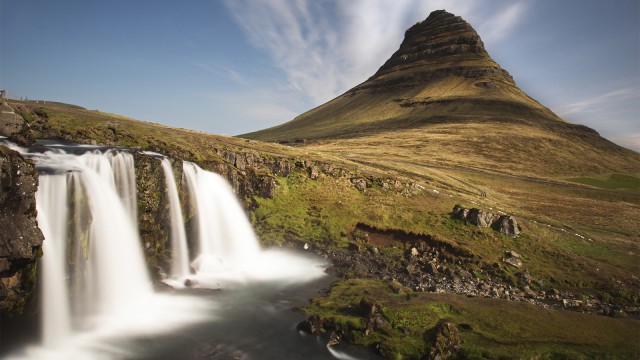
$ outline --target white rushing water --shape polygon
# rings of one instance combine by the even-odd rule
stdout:
[[[67,232],[68,210],[66,206],[61,207],[60,204],[66,204],[68,198],[67,179],[65,175],[46,175],[39,177],[39,189],[36,196],[38,217],[38,223],[47,241],[43,241],[43,253],[49,255],[42,258],[42,292],[47,295],[46,310],[42,312],[43,336],[43,342],[47,345],[53,345],[61,339],[67,338],[71,330],[70,313],[68,297],[68,289],[66,279],[66,264],[65,260]]]
[[[226,180],[219,175],[202,169],[193,163],[184,162],[183,168],[190,199],[195,210],[196,220],[195,237],[197,241],[198,256],[194,259],[193,266],[200,273],[216,274],[218,275],[239,273],[247,263],[253,262],[260,250],[259,244],[251,226],[243,210]]]
[[[180,278],[189,275],[189,255],[182,211],[179,199],[177,186],[175,181],[174,174],[171,164],[168,158],[163,158],[161,162],[165,179],[166,191],[169,198],[171,228],[170,228],[172,256],[171,271],[171,276]]]
[[[323,263],[277,250],[262,250],[247,216],[228,182],[218,174],[204,170],[192,163],[184,162],[183,166],[185,181],[191,204],[195,211],[195,225],[192,231],[197,247],[198,252],[191,264],[196,271],[198,283],[204,287],[225,287],[234,282],[259,281],[304,282],[324,276]]]
[[[137,230],[128,207],[131,198],[135,199],[135,186],[119,190],[116,184],[129,184],[133,168],[132,155],[123,153],[113,155],[109,153],[91,152],[79,156],[51,153],[44,161],[59,174],[40,176],[41,184],[36,195],[38,207],[38,221],[42,226],[45,237],[43,255],[44,272],[43,295],[47,306],[43,307],[43,337],[46,344],[52,344],[67,336],[72,322],[78,324],[79,320],[71,317],[78,315],[95,317],[100,316],[113,316],[128,311],[138,299],[143,299],[151,294],[151,282],[147,272]],[[67,264],[73,264],[73,297],[67,288]],[[126,159],[130,168],[112,167],[110,159]],[[68,237],[69,215],[73,216],[74,232]],[[83,212],[69,214],[69,206]],[[72,315],[68,310],[72,305],[77,311]],[[79,324],[82,328],[88,324]]]

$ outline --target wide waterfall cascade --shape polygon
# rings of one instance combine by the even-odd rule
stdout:
[[[165,179],[166,191],[169,199],[171,228],[170,228],[172,256],[171,271],[171,276],[180,278],[189,275],[189,255],[182,211],[178,194],[178,191],[171,163],[168,158],[162,158],[161,163]]]
[[[180,358],[185,354],[193,357],[192,349],[207,355],[217,343],[245,348],[259,358],[266,348],[280,349],[283,337],[288,337],[289,349],[281,354],[297,354],[300,338],[310,354],[317,354],[316,346],[301,338],[293,328],[302,319],[288,309],[308,299],[316,290],[304,286],[327,281],[324,260],[311,255],[276,249],[262,249],[244,210],[225,178],[187,162],[183,162],[183,186],[188,195],[187,204],[180,204],[179,192],[169,159],[159,154],[143,154],[161,158],[170,213],[167,229],[171,236],[172,278],[165,281],[177,289],[186,287],[185,280],[190,278],[190,287],[205,288],[170,292],[154,291],[138,233],[134,160],[129,151],[85,146],[48,145],[46,153],[31,153],[26,149],[13,146],[35,162],[40,174],[36,201],[39,225],[45,237],[40,272],[43,341],[40,345],[25,347],[15,354],[10,354],[9,359],[106,359],[167,357]],[[284,293],[294,291],[311,291],[293,303]],[[189,209],[189,227],[185,227],[182,209]],[[322,345],[317,358],[325,358],[326,349]],[[265,338],[275,326],[281,332]],[[225,287],[223,292],[205,290]],[[189,254],[187,243],[191,245],[193,253]],[[271,354],[271,358],[288,357]]]
[[[209,320],[214,305],[195,298],[154,292],[142,249],[136,220],[133,216],[135,209],[136,193],[133,156],[126,152],[110,150],[104,152],[89,149],[81,155],[69,154],[57,147],[43,154],[23,153],[34,160],[41,174],[36,199],[39,225],[44,234],[41,281],[43,347],[26,348],[26,357],[49,358],[115,358],[131,357],[121,350],[108,344],[115,339],[173,331],[177,327]]]

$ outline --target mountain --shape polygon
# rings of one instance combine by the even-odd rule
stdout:
[[[522,91],[507,71],[503,69],[489,56],[479,35],[465,20],[443,10],[431,12],[427,19],[409,28],[400,47],[372,77],[338,97],[281,125],[240,136],[245,138],[265,141],[288,142],[303,139],[314,149],[336,153],[348,152],[350,158],[370,162],[384,158],[443,166],[454,166],[538,177],[558,177],[581,174],[640,171],[640,155],[610,142],[588,127],[568,123]]]

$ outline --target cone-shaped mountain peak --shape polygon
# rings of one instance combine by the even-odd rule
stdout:
[[[480,37],[470,24],[461,18],[443,10],[438,10],[431,13],[427,19],[414,25],[406,31],[404,39],[400,47],[371,78],[356,89],[377,88],[385,88],[419,86],[433,79],[451,76],[461,76],[467,78],[490,78],[515,84],[509,73],[500,67],[488,54]]]
[[[640,167],[640,158],[638,154],[622,148],[602,138],[595,131],[584,126],[567,123],[521,90],[508,72],[500,67],[488,54],[480,37],[470,24],[461,18],[439,9],[408,29],[398,50],[367,80],[334,99],[281,125],[241,136],[252,139],[292,143],[305,139],[319,150],[350,154],[351,158],[363,157],[370,163],[380,161],[376,154],[384,149],[383,158],[404,161],[408,158],[414,159],[414,163],[435,162],[439,165],[456,165],[465,167],[500,168],[507,163],[512,172],[532,176],[539,174],[574,174],[586,169],[599,171]],[[424,158],[416,155],[424,152]]]
[[[427,19],[414,25],[406,31],[404,40],[399,49],[380,69],[375,76],[388,72],[401,70],[413,65],[422,62],[440,61],[447,57],[469,60],[482,60],[491,61],[489,56],[480,37],[472,27],[460,17],[454,15],[443,10],[439,10],[431,13]]]

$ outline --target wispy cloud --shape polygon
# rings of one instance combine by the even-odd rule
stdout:
[[[640,89],[636,87],[626,87],[601,94],[575,102],[557,107],[556,111],[561,116],[565,116],[601,111],[616,106],[616,103],[632,99],[640,100]]]
[[[205,72],[211,74],[215,76],[223,76],[232,81],[238,84],[246,86],[250,86],[251,84],[250,80],[245,76],[237,71],[228,67],[223,66],[215,64],[214,65],[210,65],[204,62],[191,61],[191,63]]]
[[[630,134],[613,137],[612,136],[611,140],[618,144],[638,152],[640,152],[640,133],[628,133]]]
[[[494,43],[499,42],[507,38],[515,28],[525,14],[528,4],[524,2],[515,2],[505,7],[505,8],[498,12],[481,21],[478,31],[481,35],[484,42],[489,43]]]
[[[465,18],[477,26],[482,36],[487,36],[489,41],[497,42],[507,37],[525,12],[524,1],[513,2],[509,1],[506,6],[490,7],[487,0],[472,1],[452,0],[353,0],[349,1],[281,0],[225,0],[226,6],[253,45],[266,52],[273,62],[285,75],[287,86],[294,92],[304,95],[312,105],[318,105],[338,95],[371,76],[399,46],[406,28],[425,18],[431,11],[443,8]]]

